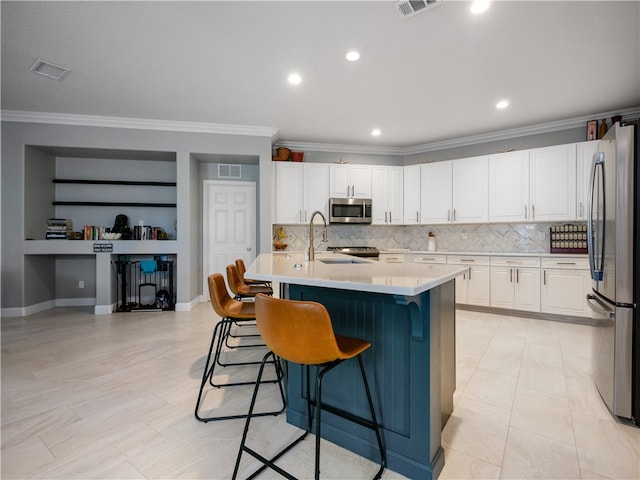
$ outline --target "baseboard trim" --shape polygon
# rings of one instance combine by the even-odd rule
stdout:
[[[588,317],[584,317],[536,312],[498,308],[474,305],[460,304],[456,304],[456,309],[462,310],[513,316],[531,318],[543,320],[580,324],[593,326],[596,325],[596,320]]]

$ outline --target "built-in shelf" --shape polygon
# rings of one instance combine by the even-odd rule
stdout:
[[[156,203],[124,202],[102,202],[80,201],[53,201],[51,205],[64,206],[113,206],[136,207],[149,207],[172,208],[176,208],[176,203]]]
[[[171,186],[175,187],[178,183],[174,182],[148,181],[132,181],[110,180],[95,180],[73,179],[53,179],[52,182],[54,183],[77,184],[85,184],[108,185],[124,185],[147,186]]]

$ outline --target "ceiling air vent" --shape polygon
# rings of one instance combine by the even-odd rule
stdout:
[[[70,69],[51,63],[41,59],[37,59],[29,69],[33,72],[44,76],[50,78],[61,80],[70,72]]]
[[[218,178],[228,178],[241,179],[241,165],[233,164],[218,164]]]
[[[400,0],[393,3],[399,13],[403,17],[407,17],[412,16],[423,11],[441,4],[443,0]]]

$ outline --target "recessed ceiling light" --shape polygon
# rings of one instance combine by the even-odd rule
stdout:
[[[360,56],[359,52],[355,51],[349,51],[346,55],[346,59],[349,61],[355,61],[359,60]]]
[[[71,70],[65,67],[59,66],[41,59],[37,59],[29,69],[33,72],[53,79],[62,80]]]
[[[371,135],[373,136],[377,136],[381,135],[381,130],[377,128],[375,128],[371,131]]]
[[[509,101],[507,100],[501,100],[496,104],[496,108],[499,109],[504,109],[509,106]]]
[[[293,85],[297,85],[301,83],[302,79],[300,75],[296,73],[291,73],[288,78],[288,82]]]
[[[472,4],[470,8],[472,13],[476,14],[480,14],[485,12],[489,7],[490,5],[490,1],[488,0],[477,0],[472,3]]]

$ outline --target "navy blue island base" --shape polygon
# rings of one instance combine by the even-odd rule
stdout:
[[[414,296],[408,296],[357,291],[292,284],[281,284],[281,296],[292,299],[317,301],[325,305],[331,316],[336,334],[366,339],[372,343],[372,347],[364,353],[364,360],[379,421],[383,429],[383,437],[387,450],[388,468],[410,478],[421,479],[436,479],[444,466],[444,451],[441,445],[441,431],[453,409],[453,394],[455,387],[455,281],[451,280]],[[356,363],[346,362],[327,375],[323,389],[323,402],[367,418],[367,407]],[[374,432],[327,412],[323,414],[322,437],[373,461],[379,461]],[[306,425],[306,410],[304,369],[297,365],[289,365],[287,384],[287,421],[303,429]]]

